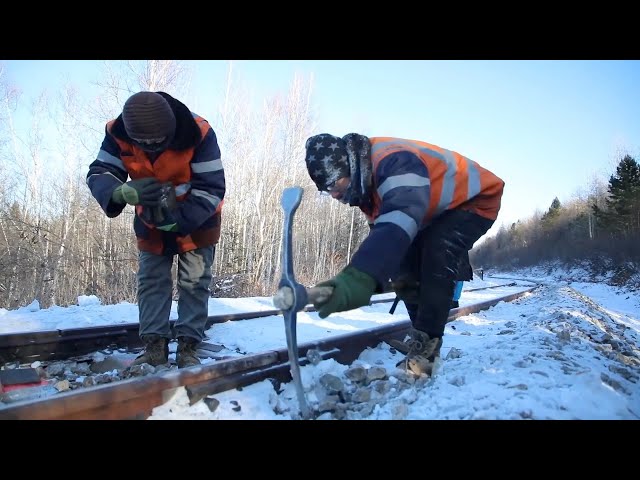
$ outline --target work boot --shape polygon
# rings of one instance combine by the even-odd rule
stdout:
[[[434,366],[440,359],[440,351],[443,341],[438,337],[432,338],[426,333],[413,328],[410,331],[411,338],[407,343],[409,347],[409,351],[404,359],[395,366],[405,369],[408,373],[412,373],[416,375],[424,375],[431,376],[434,372]]]
[[[145,349],[131,364],[131,366],[140,365],[146,363],[155,367],[164,364],[168,363],[168,339],[158,335],[146,335],[141,337],[141,339],[145,345]]]
[[[176,361],[179,368],[183,368],[201,364],[196,352],[199,341],[191,337],[178,337],[178,344],[176,356]]]
[[[386,340],[386,343],[400,353],[404,355],[408,354],[410,350],[410,341],[405,336],[405,340],[400,340],[392,339]]]

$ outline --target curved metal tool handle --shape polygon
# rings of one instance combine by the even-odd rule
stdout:
[[[305,287],[295,281],[293,270],[293,252],[292,239],[293,217],[301,201],[303,190],[299,187],[291,187],[284,190],[281,199],[281,204],[284,211],[284,220],[281,258],[282,270],[282,275],[279,285],[279,290],[285,289],[291,296],[289,308],[283,309],[283,313],[289,360],[292,378],[294,383],[299,403],[301,416],[305,419],[311,418],[312,412],[306,400],[300,374],[296,333],[296,313],[306,305],[307,297]]]

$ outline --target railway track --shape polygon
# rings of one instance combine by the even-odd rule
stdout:
[[[112,349],[123,348],[133,350],[143,346],[139,337],[139,323],[122,324],[81,328],[61,329],[0,335],[0,364],[5,364],[11,362],[30,363],[36,361],[64,360],[76,356],[84,355],[107,348]],[[213,325],[233,321],[251,320],[271,316],[282,315],[281,310],[274,309],[252,312],[209,316],[206,325],[206,330]],[[393,299],[375,299],[371,303],[384,303],[393,301]],[[316,311],[312,306],[306,306],[304,311],[309,312]],[[173,329],[174,320],[169,321]]]
[[[210,395],[255,383],[267,379],[279,382],[291,381],[289,359],[286,347],[279,349],[223,360],[186,369],[164,371],[152,375],[60,393],[49,397],[16,402],[0,406],[0,420],[13,419],[53,420],[58,419],[146,419],[155,407],[163,404],[176,388],[185,387],[192,404]],[[299,362],[301,366],[308,364],[315,355],[323,359],[332,358],[341,363],[346,364],[353,362],[363,350],[391,339],[403,339],[410,326],[408,319],[392,324],[299,344]],[[522,291],[490,300],[451,310],[449,321],[465,315],[486,309],[502,301],[512,301],[534,290],[538,286],[532,286]],[[211,324],[221,321],[248,319],[250,314],[241,314],[242,319],[231,315],[212,317]],[[260,317],[279,314],[278,310],[258,312]],[[79,334],[74,341],[81,343],[86,339]],[[382,299],[374,303],[390,302],[394,299]],[[133,341],[131,335],[127,333],[127,341]],[[120,338],[114,334],[111,339]],[[125,330],[122,325],[116,327]],[[137,323],[135,330],[137,336]]]
[[[29,363],[36,361],[46,361],[63,360],[73,357],[80,356],[104,349],[123,349],[134,350],[142,347],[138,332],[140,325],[136,322],[123,324],[79,328],[61,329],[0,335],[0,365],[12,362]],[[282,314],[281,310],[273,309],[268,310],[209,316],[206,325],[207,330],[213,325],[233,321],[251,320],[271,316],[277,316]],[[469,292],[496,288],[516,286],[516,281],[505,284],[465,290]],[[386,299],[373,299],[372,304],[394,302],[392,298]],[[310,305],[303,310],[310,313],[316,310]],[[174,320],[169,322],[173,328]]]

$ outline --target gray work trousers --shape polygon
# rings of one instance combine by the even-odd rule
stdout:
[[[174,325],[175,337],[191,337],[199,341],[203,341],[208,312],[208,301],[210,296],[211,268],[215,252],[215,246],[209,246],[178,254],[177,284],[178,292],[178,317]],[[172,339],[172,334],[169,321],[172,300],[173,283],[171,272],[174,255],[158,255],[140,250],[138,275],[139,335],[157,335]]]

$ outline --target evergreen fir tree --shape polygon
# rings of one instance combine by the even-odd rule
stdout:
[[[612,229],[618,232],[627,232],[639,227],[638,222],[638,209],[640,206],[640,167],[633,157],[626,155],[619,163],[616,170],[616,174],[611,176],[609,181],[607,207],[610,219],[610,225]]]

